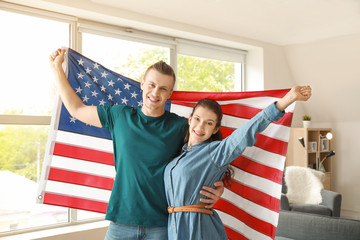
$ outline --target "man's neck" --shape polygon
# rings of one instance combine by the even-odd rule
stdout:
[[[156,110],[152,111],[147,109],[143,107],[142,106],[141,110],[143,114],[149,117],[158,117],[162,116],[165,112],[165,110],[163,109]]]

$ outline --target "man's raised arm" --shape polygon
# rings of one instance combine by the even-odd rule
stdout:
[[[72,116],[81,121],[88,124],[98,127],[103,127],[98,116],[97,110],[97,106],[88,106],[83,103],[79,97],[75,92],[70,85],[62,67],[62,63],[64,62],[64,55],[66,50],[62,49],[58,49],[52,53],[49,57],[50,66],[53,71],[56,81],[56,83],[60,93],[60,96],[66,108]]]

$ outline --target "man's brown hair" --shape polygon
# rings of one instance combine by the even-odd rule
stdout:
[[[175,84],[176,78],[175,73],[172,67],[163,61],[159,61],[150,66],[146,71],[143,78],[145,79],[146,76],[148,72],[152,69],[156,70],[160,73],[165,75],[172,76],[174,80],[174,84]]]

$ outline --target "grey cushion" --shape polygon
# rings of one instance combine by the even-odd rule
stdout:
[[[295,211],[300,212],[318,214],[327,216],[331,216],[332,215],[332,211],[327,207],[323,205],[305,204],[290,204],[289,208],[290,208],[291,211]]]
[[[304,213],[292,211],[279,211],[279,220],[277,228],[276,236],[279,236],[287,238],[292,238],[298,240],[345,240],[360,240],[360,221],[335,217],[324,216],[315,214]]]
[[[277,236],[276,235],[275,240],[296,240],[292,238],[280,237],[282,236]]]

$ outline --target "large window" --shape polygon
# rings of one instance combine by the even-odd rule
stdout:
[[[46,146],[51,114],[56,97],[56,92],[48,61],[49,54],[59,46],[69,46],[69,23],[0,10],[0,30],[1,34],[0,55],[1,76],[0,81],[0,162],[0,232],[8,231],[64,222],[68,222],[68,210],[64,208],[36,204],[37,187]]]
[[[176,90],[222,92],[241,91],[244,74],[243,70],[246,52],[170,37],[136,31],[128,32],[117,27],[77,20],[76,18],[33,9],[21,8],[17,6],[16,11],[0,8],[0,22],[5,24],[0,24],[1,40],[0,49],[1,83],[0,96],[0,233],[33,227],[93,219],[103,219],[105,215],[101,214],[46,205],[35,204],[39,178],[45,153],[53,108],[58,99],[48,60],[49,53],[60,47],[74,47],[71,43],[76,42],[76,50],[81,52],[86,56],[112,70],[138,81],[149,65],[162,60],[172,65],[177,71],[177,81]]]

